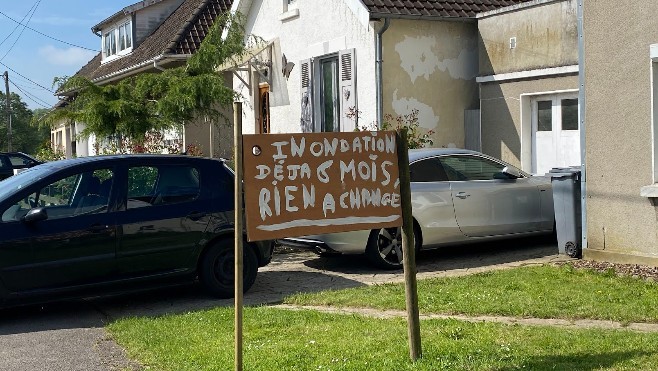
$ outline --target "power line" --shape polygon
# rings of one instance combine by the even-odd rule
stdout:
[[[15,40],[14,41],[14,42],[4,55],[0,59],[0,61],[4,59],[11,51],[14,47],[22,35],[22,34],[34,15],[41,1],[42,0],[38,0],[33,7],[33,11],[32,9],[31,14],[29,12],[29,17],[26,23]]]
[[[37,89],[42,90],[42,89],[36,86],[31,86],[19,83],[13,82],[20,86],[24,89],[35,90]]]
[[[27,97],[35,103],[45,108],[50,108],[53,106],[32,94],[27,92],[23,90],[10,79],[9,80],[10,83]]]
[[[42,106],[47,108],[50,107],[49,103],[43,100],[35,95],[24,90],[19,87],[14,81],[10,79],[9,82],[18,90],[22,93],[28,98],[32,100],[34,102]]]
[[[98,52],[100,51],[98,50],[85,47],[61,40],[51,36],[43,33],[37,30],[26,25],[24,25],[20,22],[15,20],[6,14],[1,11],[0,10],[0,15],[2,15],[7,18],[16,23],[19,25],[23,25],[26,28],[36,33],[48,38],[59,42],[64,44],[91,51]],[[2,44],[1,42],[0,45]]]
[[[0,65],[1,65],[28,81],[37,86],[54,94],[56,93],[54,91],[39,84],[30,79],[19,73],[2,62],[0,60]]]
[[[21,23],[19,22],[15,22],[19,24],[18,25],[0,42],[0,46],[10,38],[18,28]],[[28,11],[28,13],[22,18],[21,22],[25,20],[25,19],[32,11],[37,4],[36,2]]]

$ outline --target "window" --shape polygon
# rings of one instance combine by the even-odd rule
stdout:
[[[338,52],[302,61],[300,65],[301,91],[301,132],[324,132],[353,131],[356,127],[358,118],[349,113],[357,110],[355,62],[355,49],[347,49]]]
[[[26,165],[31,165],[35,162],[34,160],[24,156],[15,154],[8,154],[7,156],[10,160],[11,161],[11,165],[15,167],[20,167]]]
[[[279,16],[279,20],[282,22],[290,20],[299,16],[298,1],[296,0],[282,0],[282,12]]]
[[[561,114],[562,122],[562,130],[579,130],[579,125],[578,118],[579,114],[578,109],[578,98],[574,99],[562,99],[561,104],[562,116]]]
[[[449,156],[447,157],[442,157],[440,160],[447,175],[450,181],[462,181],[485,180],[491,180],[496,179],[504,167],[504,165],[484,158],[473,156]]]
[[[443,167],[437,158],[430,158],[415,162],[410,165],[410,182],[432,182],[447,181],[448,179]]]
[[[104,39],[104,51],[105,57],[108,57],[116,54],[116,43],[115,32],[116,31],[112,30],[111,31],[105,34]]]
[[[552,101],[540,101],[536,103],[538,107],[537,121],[538,123],[537,127],[537,131],[552,131]]]
[[[29,194],[25,195],[2,213],[2,222],[18,221],[32,208],[41,207],[45,208],[49,219],[56,219],[103,212],[107,212],[114,175],[112,169],[99,169],[92,171],[75,174],[55,181]]]
[[[186,166],[171,166],[170,165],[157,167],[149,166],[141,166],[131,167],[128,172],[128,181],[127,208],[131,209],[148,206],[170,204],[191,201],[196,199],[200,193],[200,188],[199,173],[197,169]]]
[[[13,163],[9,158],[9,157],[4,155],[0,155],[0,168],[5,169],[13,169]]]
[[[130,21],[127,21],[116,26],[108,30],[103,36],[103,53],[104,59],[117,55],[126,54],[132,50],[132,26]]]
[[[320,83],[320,97],[321,119],[320,123],[322,132],[333,132],[340,131],[339,114],[338,83],[338,57],[332,57],[320,61],[320,74],[321,78]]]

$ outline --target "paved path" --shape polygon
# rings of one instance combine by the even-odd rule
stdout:
[[[470,322],[493,322],[512,325],[513,324],[529,326],[551,326],[567,328],[589,328],[613,330],[627,330],[639,332],[649,332],[653,333],[658,332],[658,324],[640,323],[622,323],[613,321],[595,320],[576,320],[508,317],[500,316],[477,316],[455,315],[433,314],[424,314],[420,313],[420,319],[453,319]],[[401,317],[406,318],[407,314],[405,311],[372,309],[368,308],[346,308],[319,306],[302,306],[281,304],[273,307],[289,310],[313,310],[321,312],[337,314],[354,314],[376,318],[390,318]]]
[[[0,370],[74,370],[97,371],[135,369],[139,367],[127,360],[122,350],[109,339],[103,327],[108,321],[125,316],[160,315],[170,313],[180,313],[219,306],[231,306],[234,300],[217,300],[206,296],[198,285],[163,289],[137,295],[31,307],[18,309],[4,310],[0,315]],[[307,251],[285,251],[276,254],[272,264],[261,269],[256,282],[244,298],[245,305],[265,304],[278,304],[287,295],[298,292],[313,292],[331,288],[336,289],[388,282],[400,282],[404,279],[401,271],[382,271],[370,267],[361,256],[319,258]],[[420,254],[418,258],[418,278],[463,275],[487,270],[546,263],[566,259],[556,255],[557,249],[554,245],[535,240],[517,240],[519,241],[447,249]]]

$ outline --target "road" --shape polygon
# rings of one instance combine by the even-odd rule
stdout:
[[[233,300],[216,300],[205,295],[199,285],[187,285],[173,288],[160,289],[144,293],[111,298],[91,299],[23,308],[5,309],[0,312],[0,370],[75,370],[96,371],[140,369],[127,359],[122,349],[109,338],[103,327],[105,323],[126,316],[158,315],[183,312],[233,304]],[[294,293],[353,287],[377,283],[404,281],[402,271],[384,271],[371,268],[363,256],[349,256],[320,258],[307,251],[293,250],[278,250],[271,264],[261,269],[255,284],[244,298],[245,305],[280,302],[285,296]],[[435,276],[464,275],[486,270],[563,260],[565,256],[558,256],[556,244],[539,239],[521,239],[521,240],[448,248],[419,254],[417,261],[419,279]]]

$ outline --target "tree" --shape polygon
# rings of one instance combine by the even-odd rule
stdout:
[[[148,132],[177,128],[199,116],[216,125],[220,120],[229,121],[221,112],[220,108],[230,106],[237,97],[232,88],[226,86],[221,74],[215,73],[218,67],[239,59],[246,53],[244,22],[243,16],[226,14],[218,17],[198,50],[188,61],[186,65],[156,73],[144,73],[121,80],[117,83],[100,86],[81,76],[55,78],[55,84],[59,86],[58,91],[67,92],[73,97],[66,107],[55,109],[40,121],[50,125],[63,120],[86,123],[86,128],[79,134],[83,137],[93,134],[101,138],[112,136],[127,138],[134,143],[141,144]],[[227,28],[227,36],[222,39],[222,33]]]
[[[47,128],[37,128],[31,125],[33,113],[21,99],[19,95],[15,93],[10,93],[10,99],[11,121],[12,133],[11,137],[12,145],[12,151],[19,151],[31,154],[35,154],[42,143],[50,139],[50,130]],[[8,149],[8,121],[6,109],[6,94],[0,93],[0,150],[4,151]]]

